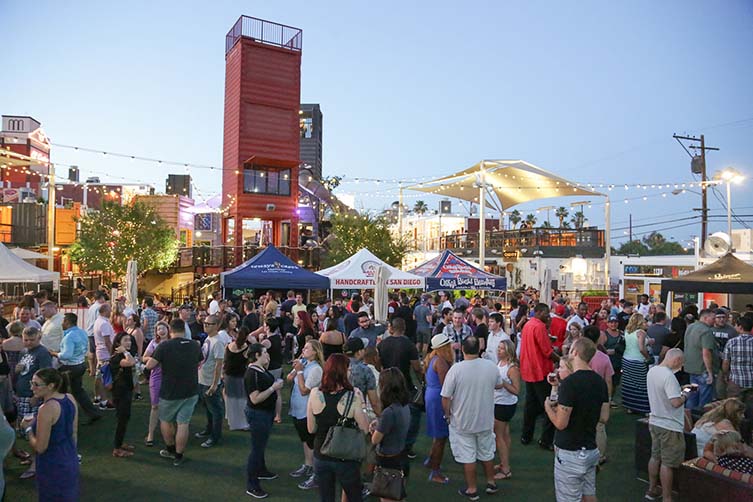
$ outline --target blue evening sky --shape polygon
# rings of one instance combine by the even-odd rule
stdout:
[[[198,164],[221,165],[225,35],[241,13],[303,28],[302,102],[320,102],[324,115],[324,172],[347,177],[341,192],[357,192],[358,207],[380,209],[398,198],[390,186],[351,182],[353,177],[404,178],[446,175],[487,158],[523,159],[572,180],[587,183],[693,182],[687,155],[671,137],[673,133],[706,134],[708,144],[722,148],[708,155],[709,173],[734,165],[750,178],[732,192],[734,210],[753,224],[753,202],[750,198],[753,170],[753,3],[747,0],[703,1],[562,2],[548,1],[317,2],[307,1],[143,1],[113,2],[0,0],[0,44],[3,48],[0,113],[30,115],[41,121],[53,142]],[[658,190],[646,190],[647,201],[621,202],[639,195],[634,189],[613,191],[612,225],[621,230],[632,213],[634,224],[657,223],[652,227],[641,227],[635,234],[656,228],[684,244],[701,226],[668,221],[691,215],[700,202],[694,194],[661,197]],[[104,180],[147,181],[163,191],[168,172],[183,172],[150,163],[120,160],[56,147],[52,160],[81,166],[82,176],[97,174]],[[220,192],[220,174],[214,171],[190,170],[203,196]],[[573,200],[540,201],[519,208],[524,214],[542,206],[567,204]],[[601,206],[585,210],[592,224],[604,225]],[[727,229],[724,218],[712,218],[711,231]],[[725,215],[720,202],[711,196],[712,215]],[[437,203],[423,194],[411,194],[405,201],[412,205],[417,198]],[[614,244],[626,238],[618,229]]]

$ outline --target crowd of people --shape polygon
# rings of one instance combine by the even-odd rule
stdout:
[[[628,413],[648,415],[653,445],[647,499],[671,500],[672,472],[684,458],[684,431],[694,431],[700,454],[736,469],[749,469],[750,448],[740,442],[746,395],[753,387],[753,312],[741,315],[716,306],[700,311],[690,305],[671,320],[662,304],[606,300],[594,311],[585,302],[573,306],[560,295],[542,302],[535,289],[516,292],[507,311],[496,299],[442,292],[411,297],[403,292],[390,294],[387,323],[375,323],[369,292],[306,304],[302,295],[290,290],[283,300],[276,292],[230,299],[214,294],[205,309],[188,301],[176,308],[145,297],[139,309],[127,308],[124,297],[111,300],[105,291],[95,291],[84,315],[61,313],[53,302],[29,294],[14,311],[12,323],[2,319],[0,394],[4,423],[0,424],[0,453],[9,451],[28,467],[21,478],[36,478],[39,500],[78,500],[79,491],[77,440],[80,413],[92,425],[112,410],[114,418],[112,457],[134,457],[137,446],[125,443],[133,400],[150,399],[149,421],[143,425],[144,447],[164,446],[154,453],[180,467],[188,460],[191,422],[204,424],[194,436],[201,448],[221,448],[224,430],[247,430],[252,443],[247,458],[245,494],[266,499],[269,482],[279,478],[264,456],[275,426],[289,417],[302,446],[301,465],[289,474],[302,492],[317,490],[321,501],[334,501],[341,489],[343,500],[357,502],[372,493],[384,500],[404,500],[422,425],[432,445],[422,458],[429,482],[445,486],[451,481],[442,469],[446,445],[464,473],[458,493],[470,501],[499,492],[499,482],[513,477],[511,423],[525,388],[520,444],[531,445],[541,418],[537,446],[553,453],[554,487],[558,501],[596,501],[596,471],[608,460],[607,427],[611,410],[622,406]],[[88,374],[95,381],[91,398],[82,383]],[[15,445],[18,436],[27,440],[30,453]],[[204,407],[204,418],[197,416],[197,406]]]

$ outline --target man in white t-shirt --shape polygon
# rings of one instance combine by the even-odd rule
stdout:
[[[466,487],[459,490],[460,494],[472,500],[478,500],[478,492],[476,480],[476,464],[478,460],[482,463],[487,482],[485,492],[491,495],[498,491],[494,476],[493,460],[495,451],[494,420],[494,391],[497,386],[501,387],[503,381],[495,365],[490,361],[479,357],[480,346],[478,338],[471,336],[462,341],[463,360],[452,365],[446,376],[441,392],[443,410],[449,425],[449,437],[453,456],[457,462],[463,464]]]
[[[582,327],[580,328],[585,328],[588,324],[586,318],[588,311],[588,306],[585,302],[581,302],[578,306],[577,313],[570,317],[568,321],[566,326],[566,330],[569,331],[570,325],[576,323]]]
[[[639,296],[639,302],[637,306],[637,312],[644,316],[644,318],[648,316],[649,310],[650,308],[649,297],[646,293]]]
[[[483,357],[491,361],[496,365],[498,363],[497,354],[498,345],[504,340],[511,340],[510,336],[505,333],[503,326],[504,322],[502,314],[495,312],[489,315],[488,320],[489,333],[486,346]]]
[[[216,445],[222,438],[222,425],[225,413],[224,402],[222,396],[222,382],[221,377],[225,350],[225,346],[218,336],[217,316],[209,315],[205,322],[205,329],[207,336],[202,347],[203,360],[198,369],[199,397],[204,404],[206,409],[207,424],[203,431],[196,433],[195,437],[202,439],[207,438],[201,445],[205,449]]]
[[[449,300],[446,292],[444,291],[440,291],[439,294],[439,300],[437,308],[440,312],[445,308],[449,308],[454,309],[453,305]]]
[[[650,486],[645,498],[652,501],[662,498],[663,502],[672,502],[673,470],[683,462],[685,449],[684,429],[685,421],[684,405],[691,390],[690,386],[681,388],[674,374],[682,368],[684,361],[682,349],[674,348],[668,351],[662,363],[651,368],[647,375],[647,387],[650,406],[649,425],[652,442],[652,450],[648,468]],[[658,486],[660,479],[662,489]]]
[[[40,308],[42,315],[46,319],[41,331],[42,335],[41,343],[50,351],[59,352],[63,336],[63,327],[62,329],[63,314],[57,311],[57,305],[53,302],[48,300],[42,304]],[[53,360],[53,366],[56,367],[56,360]]]
[[[219,312],[220,308],[219,301],[221,298],[221,292],[215,292],[212,297],[213,298],[209,305],[208,310],[208,315],[215,315]]]

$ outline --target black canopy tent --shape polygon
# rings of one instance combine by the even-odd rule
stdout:
[[[676,293],[687,292],[698,292],[744,294],[753,294],[753,266],[747,264],[729,253],[711,264],[677,279],[663,281],[661,285],[661,294],[662,302],[666,303],[669,291]]]

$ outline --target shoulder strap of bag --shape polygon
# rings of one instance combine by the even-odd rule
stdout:
[[[348,417],[349,412],[352,405],[354,395],[354,391],[349,391],[348,398],[346,402],[345,408],[343,412],[340,416],[341,420],[347,419]]]

